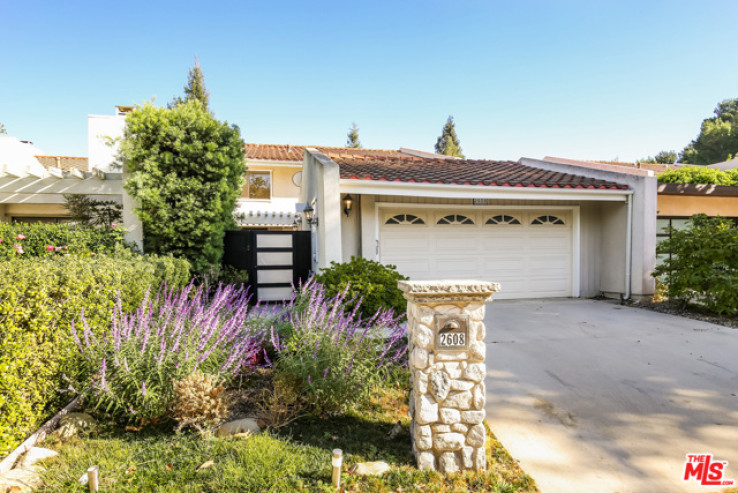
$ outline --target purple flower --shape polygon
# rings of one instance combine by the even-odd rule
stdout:
[[[326,367],[324,371],[323,378],[324,380],[327,376],[328,372],[328,368]]]
[[[147,394],[145,382],[142,382],[142,386],[141,391],[142,396],[146,396]]]
[[[311,385],[312,385],[311,378],[310,374],[309,376],[308,374],[308,384]]]

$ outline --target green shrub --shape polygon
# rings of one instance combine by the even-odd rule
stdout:
[[[685,166],[681,168],[668,170],[659,175],[657,179],[661,183],[696,184],[704,184],[721,185],[738,186],[738,170],[722,170],[710,168],[703,166]]]
[[[70,324],[83,310],[92,332],[99,334],[109,325],[118,290],[124,302],[124,309],[131,310],[139,304],[149,286],[157,286],[164,280],[171,286],[182,286],[189,281],[189,267],[186,261],[166,257],[136,256],[129,252],[119,252],[117,257],[98,255],[87,258],[69,255],[40,258],[25,258],[0,262],[0,387],[0,457],[5,455],[69,399],[57,391],[69,386],[63,375],[73,378],[79,377],[79,358],[70,334]]]
[[[110,253],[122,248],[128,248],[123,238],[125,230],[120,227],[93,227],[84,225],[35,223],[30,224],[16,223],[0,223],[0,261],[27,257],[50,256],[66,254]]]
[[[359,257],[352,257],[350,262],[344,263],[331,262],[331,266],[315,276],[315,281],[325,286],[326,297],[332,297],[345,291],[348,286],[346,307],[350,310],[354,308],[361,298],[360,312],[366,318],[372,316],[380,309],[392,309],[396,315],[400,315],[406,313],[406,301],[397,285],[397,281],[409,279],[398,273],[394,265],[386,265]]]
[[[722,218],[709,218],[703,214],[693,216],[685,229],[676,230],[672,229],[670,238],[659,244],[657,250],[659,254],[671,254],[661,265],[656,268],[653,275],[659,278],[665,285],[667,298],[686,304],[690,302],[698,302],[711,311],[720,314],[734,315],[738,313],[738,230],[732,221]]]

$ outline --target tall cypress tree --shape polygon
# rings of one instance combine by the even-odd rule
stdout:
[[[352,126],[347,134],[347,138],[346,147],[351,148],[361,148],[362,146],[359,137],[358,132],[358,128],[355,123],[352,123]]]
[[[200,66],[199,61],[195,56],[195,66],[189,70],[188,77],[188,83],[184,88],[185,98],[175,97],[172,102],[168,105],[170,109],[180,104],[194,99],[198,100],[202,103],[206,110],[210,111],[209,106],[209,93],[206,88],[204,80],[204,75]]]
[[[437,140],[435,147],[435,153],[450,156],[464,158],[455,129],[455,125],[453,120],[453,116],[449,116],[446,123],[443,128],[442,135]]]

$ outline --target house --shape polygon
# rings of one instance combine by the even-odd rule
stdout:
[[[314,232],[313,270],[319,270],[334,261],[345,261],[356,255],[396,266],[400,272],[414,279],[479,279],[502,283],[500,298],[620,296],[649,296],[655,287],[651,274],[655,263],[656,183],[655,177],[525,158],[518,161],[454,160],[389,151],[385,154],[362,150],[305,148],[300,201],[313,210],[313,217],[301,226]]]
[[[64,194],[83,194],[92,196],[101,200],[120,200],[122,190],[121,173],[107,173],[99,170],[89,171],[81,171],[74,167],[68,170],[48,165],[44,166],[37,156],[47,156],[44,152],[36,148],[31,144],[9,136],[0,136],[0,221],[47,222],[59,222],[68,220],[68,212],[65,206]]]

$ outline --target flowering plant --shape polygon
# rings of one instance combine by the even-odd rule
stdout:
[[[80,383],[91,388],[89,398],[95,406],[127,420],[157,418],[166,414],[174,396],[174,383],[197,371],[219,378],[237,375],[250,371],[254,355],[260,350],[262,337],[244,328],[249,309],[247,294],[244,289],[220,285],[211,297],[204,288],[197,289],[191,284],[183,290],[161,290],[153,300],[147,293],[138,310],[125,314],[119,295],[109,329],[97,338],[87,325],[83,314],[81,335],[72,327],[73,337],[83,357],[86,375],[93,375],[90,381]]]
[[[291,334],[281,338],[277,331],[270,330],[270,341],[277,354],[273,362],[275,385],[290,388],[296,393],[303,396],[312,410],[317,413],[334,413],[349,408],[368,392],[372,385],[380,381],[391,367],[406,363],[407,344],[405,338],[405,328],[399,322],[401,317],[395,317],[392,310],[380,309],[368,319],[362,320],[361,311],[361,300],[347,300],[345,291],[327,299],[323,286],[311,281],[303,287],[300,294],[290,304]],[[350,301],[353,307],[350,311],[344,308]]]

